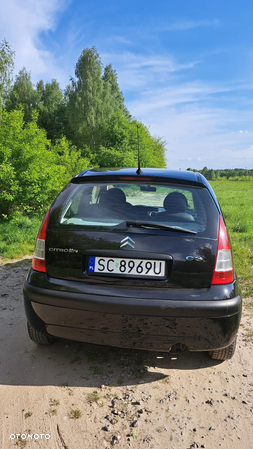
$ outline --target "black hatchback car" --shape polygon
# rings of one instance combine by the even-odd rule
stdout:
[[[206,351],[213,359],[224,360],[233,357],[236,345],[236,338],[240,321],[242,304],[240,287],[234,270],[230,243],[221,210],[214,193],[206,179],[199,173],[153,169],[144,169],[140,175],[133,168],[112,171],[86,170],[75,177],[61,192],[47,213],[38,234],[32,266],[24,286],[24,301],[30,339],[39,344],[51,344],[57,337],[103,345],[160,351],[170,351],[172,347],[186,347],[191,351]]]

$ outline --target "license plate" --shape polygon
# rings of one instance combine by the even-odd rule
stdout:
[[[89,261],[88,272],[90,274],[96,273],[97,274],[109,274],[125,276],[164,278],[165,276],[165,261],[157,260],[134,259],[126,258],[93,257],[89,257]]]

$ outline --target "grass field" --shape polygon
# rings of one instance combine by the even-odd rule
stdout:
[[[220,203],[229,232],[233,248],[234,260],[236,270],[245,296],[253,295],[253,196],[253,181],[213,181],[211,184]],[[8,260],[21,257],[25,255],[32,255],[37,234],[43,217],[30,218],[21,216],[9,222],[4,220],[0,221],[0,264]]]
[[[211,184],[218,199],[223,212],[233,248],[234,261],[236,270],[245,296],[253,295],[253,181],[213,181]]]
[[[0,222],[0,263],[10,259],[19,258],[26,255],[32,255],[33,254],[36,237],[42,221],[43,217],[35,217],[31,218],[19,216],[11,220],[12,221],[2,220]]]

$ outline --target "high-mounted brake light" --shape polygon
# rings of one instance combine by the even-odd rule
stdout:
[[[222,284],[227,284],[233,282],[234,278],[234,273],[232,256],[231,249],[228,234],[223,220],[220,214],[219,221],[218,241],[216,259],[215,263],[215,267],[211,284],[213,285]]]
[[[42,272],[46,272],[46,268],[45,249],[45,243],[47,226],[50,212],[51,208],[50,208],[47,213],[42,223],[39,231],[38,234],[35,247],[35,250],[32,262],[32,268],[36,271]]]
[[[153,180],[153,178],[151,177],[142,177],[142,176],[139,178],[135,176],[127,176],[123,175],[125,176],[120,176],[119,178],[120,180],[129,181],[133,181],[131,180],[138,181],[140,179],[141,181],[145,181],[152,182]]]

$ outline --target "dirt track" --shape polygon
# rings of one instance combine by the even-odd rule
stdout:
[[[15,447],[61,449],[105,449],[110,447],[145,449],[192,449],[196,448],[253,449],[253,344],[248,335],[248,329],[253,329],[253,310],[244,309],[237,350],[233,359],[222,363],[212,361],[205,353],[191,353],[187,351],[177,354],[165,354],[100,347],[61,340],[50,347],[38,347],[28,339],[26,328],[26,323],[22,299],[22,286],[31,261],[0,267],[0,396],[1,400],[0,449],[7,449]],[[17,435],[23,435],[22,441]]]

